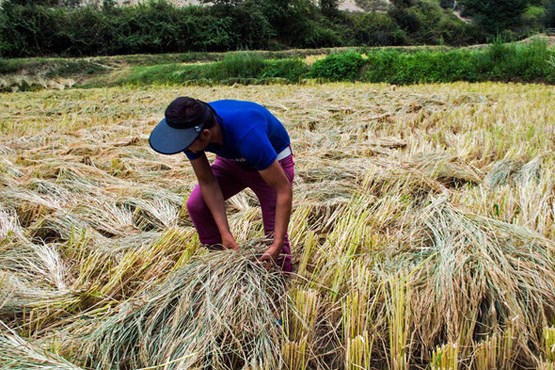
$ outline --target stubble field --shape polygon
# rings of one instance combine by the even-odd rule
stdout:
[[[0,94],[0,368],[195,369],[361,369],[552,368],[555,360],[555,129],[554,86],[537,85],[464,83],[399,87],[358,83],[286,86],[172,87],[91,89]],[[227,209],[232,230],[244,252],[207,252],[201,248],[183,203],[195,184],[194,173],[183,155],[161,156],[148,147],[148,135],[174,97],[188,95],[207,101],[227,98],[257,101],[267,107],[285,123],[291,136],[296,166],[293,212],[289,230],[297,273],[285,281],[253,262],[256,241],[263,237],[259,210],[253,193],[246,192],[228,201]]]

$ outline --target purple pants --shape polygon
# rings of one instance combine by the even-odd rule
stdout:
[[[276,193],[262,178],[256,170],[244,169],[232,160],[217,157],[210,168],[219,183],[224,199],[228,199],[248,187],[253,190],[259,200],[262,212],[265,236],[270,236],[273,232],[275,224],[276,203],[277,197]],[[187,209],[199,236],[200,242],[204,244],[221,244],[221,236],[211,213],[202,196],[198,183],[189,196],[187,203]],[[287,233],[282,248],[282,254],[276,263],[286,272],[292,272],[290,244]],[[291,155],[279,161],[284,172],[292,185],[294,176],[294,163],[293,156]]]

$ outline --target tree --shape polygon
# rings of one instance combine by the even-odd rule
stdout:
[[[416,4],[416,0],[391,0],[391,4],[396,8],[399,9],[403,9],[408,8]]]
[[[241,4],[245,1],[243,0],[200,0],[201,3],[209,5],[215,5],[232,6],[236,6]]]
[[[546,14],[545,23],[546,27],[550,28],[554,28],[555,26],[555,0],[549,0],[546,5]]]
[[[529,4],[529,0],[460,0],[465,13],[474,17],[476,24],[482,27],[491,34],[500,33],[505,30],[513,29],[519,25],[521,19],[521,15],[525,12]]]
[[[19,5],[38,6],[36,5],[44,6],[54,6],[58,5],[58,0],[8,0],[4,2],[7,4]]]
[[[320,8],[323,14],[327,16],[333,16],[337,14],[338,12],[338,0],[320,0]]]

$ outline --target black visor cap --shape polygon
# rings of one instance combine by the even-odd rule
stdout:
[[[180,153],[187,149],[199,136],[203,129],[206,123],[213,115],[212,110],[207,103],[203,103],[205,106],[203,111],[197,116],[181,120],[172,120],[171,123],[165,118],[161,120],[157,126],[153,130],[149,138],[149,143],[153,150],[159,153],[168,155]]]

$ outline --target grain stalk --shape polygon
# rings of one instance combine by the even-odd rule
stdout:
[[[431,370],[457,370],[459,366],[458,361],[458,347],[456,343],[449,343],[442,346],[438,346],[433,352],[431,356],[431,361],[430,366]]]

